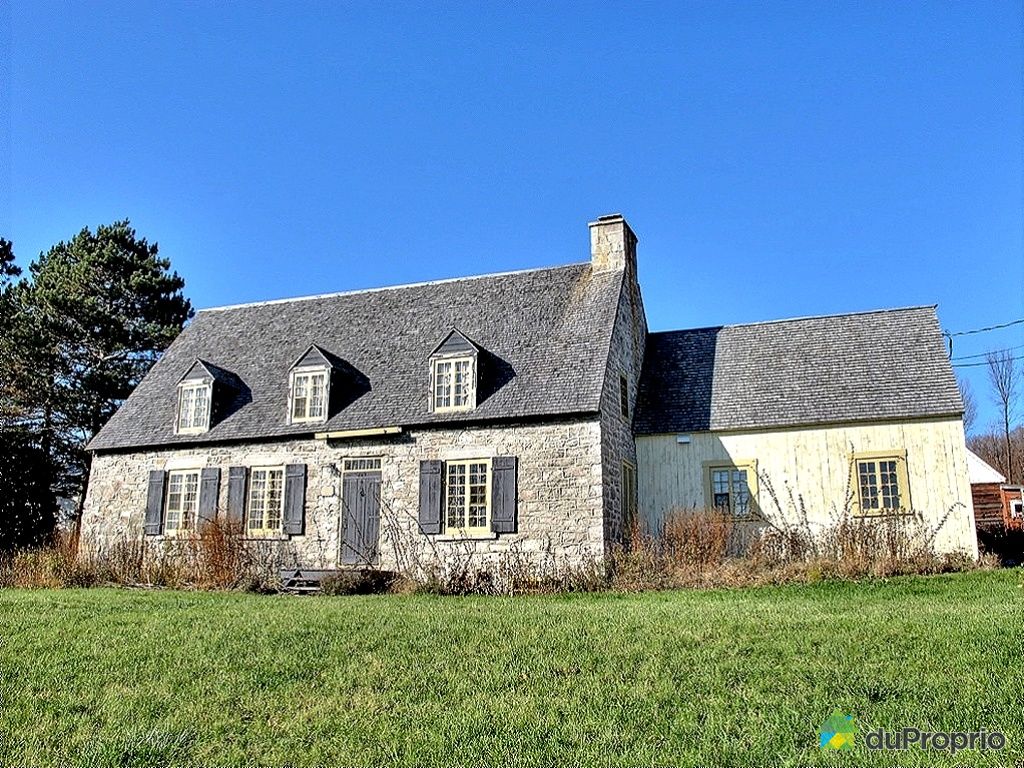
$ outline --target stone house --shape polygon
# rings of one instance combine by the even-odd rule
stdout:
[[[800,486],[815,514],[822,516],[852,479],[858,515],[896,515],[913,508],[938,520],[951,509],[940,546],[976,553],[959,398],[933,307],[681,332],[649,334],[637,274],[636,237],[622,216],[611,215],[590,223],[591,260],[580,264],[202,310],[89,445],[93,460],[82,525],[83,543],[99,549],[125,537],[168,543],[193,536],[205,519],[227,523],[281,551],[284,564],[313,570],[373,566],[388,569],[464,556],[483,569],[515,556],[572,566],[594,562],[637,525],[655,532],[671,510],[718,507],[743,520],[765,506],[759,495],[759,477]]]

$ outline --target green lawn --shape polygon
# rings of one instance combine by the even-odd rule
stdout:
[[[0,591],[0,764],[359,764],[685,764],[994,765],[1014,763],[1024,751],[1024,574],[1019,570],[872,582],[726,591],[512,598],[448,598],[424,596],[306,597],[116,590]],[[873,753],[858,742],[853,752],[820,752],[816,728],[836,707],[855,716],[861,729],[911,726],[935,730],[1003,730],[1008,742],[1003,753]]]

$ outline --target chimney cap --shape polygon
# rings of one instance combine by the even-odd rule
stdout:
[[[590,227],[611,223],[625,222],[624,216],[620,213],[612,213],[598,216],[596,220],[588,223]]]

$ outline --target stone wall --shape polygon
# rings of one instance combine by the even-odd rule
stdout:
[[[382,457],[380,566],[389,569],[441,562],[450,565],[471,561],[474,567],[494,568],[503,553],[518,553],[515,558],[546,567],[584,566],[603,554],[605,545],[602,510],[602,452],[600,424],[595,418],[550,423],[412,431],[389,437],[341,441],[303,440],[167,449],[129,453],[100,453],[94,457],[82,525],[83,544],[94,549],[142,536],[149,471],[221,467],[219,510],[226,510],[229,466],[277,466],[299,462],[307,465],[306,520],[304,536],[282,537],[278,544],[282,565],[329,569],[337,567],[340,540],[342,459],[357,457]],[[518,532],[471,540],[422,535],[417,527],[420,460],[449,460],[500,456],[518,456]],[[146,538],[161,542],[161,536]]]
[[[622,541],[622,464],[628,462],[637,468],[636,446],[632,426],[647,334],[647,325],[639,286],[637,281],[635,258],[627,259],[611,341],[601,405],[602,459],[604,478],[603,499],[606,543],[610,544]],[[628,417],[622,417],[620,398],[620,375],[626,376],[629,399]]]

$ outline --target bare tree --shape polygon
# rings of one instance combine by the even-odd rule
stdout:
[[[989,353],[986,357],[989,381],[992,387],[994,400],[1001,408],[1005,446],[1005,466],[1007,478],[1012,482],[1014,478],[1012,462],[1011,435],[1010,423],[1016,414],[1017,398],[1019,386],[1019,376],[1015,363],[1015,359],[1009,352],[1005,351]]]
[[[972,434],[977,423],[978,411],[977,403],[970,382],[965,378],[957,376],[957,380],[960,392],[963,402],[964,410],[962,419],[965,433]]]

